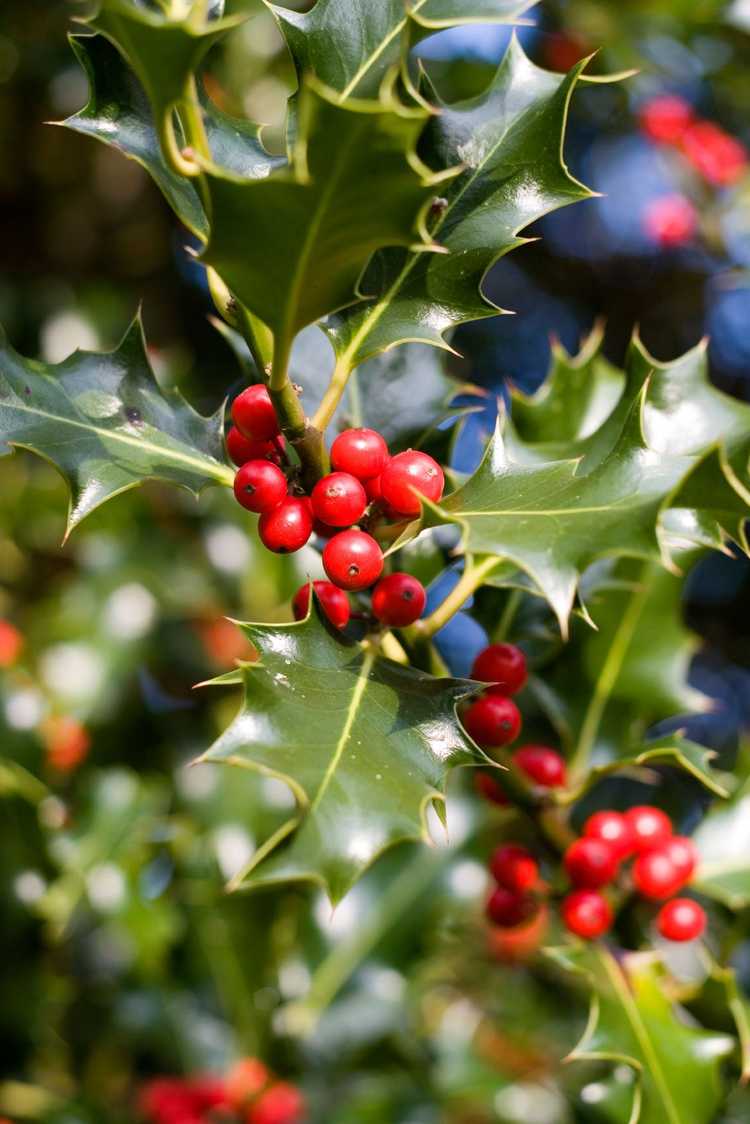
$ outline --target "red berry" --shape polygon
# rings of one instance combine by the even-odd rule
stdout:
[[[571,844],[564,855],[564,864],[569,877],[576,886],[589,889],[596,889],[614,880],[618,874],[619,861],[616,849],[604,840],[590,837],[583,837]]]
[[[500,806],[507,806],[509,802],[507,795],[500,784],[489,773],[481,772],[476,772],[474,780],[475,790],[479,795],[492,802]]]
[[[675,867],[666,850],[666,845],[641,853],[637,858],[633,867],[633,881],[635,888],[642,896],[656,900],[663,900],[673,895],[684,882],[679,870]]]
[[[296,620],[304,620],[307,616],[310,603],[311,584],[326,616],[334,627],[343,629],[349,621],[351,613],[349,602],[345,593],[329,582],[323,581],[307,582],[299,588],[293,599],[293,612]]]
[[[595,838],[605,841],[613,847],[621,860],[633,852],[634,842],[632,829],[626,817],[615,811],[605,810],[593,814],[585,822],[583,833],[586,837]]]
[[[288,496],[274,509],[261,515],[258,527],[259,535],[264,545],[270,550],[276,553],[293,553],[306,544],[312,533],[313,522],[309,499]]]
[[[561,904],[561,913],[564,924],[569,931],[584,939],[596,939],[608,931],[613,921],[612,909],[604,896],[596,890],[579,889],[566,896]]]
[[[537,784],[543,787],[550,788],[562,787],[566,782],[566,768],[565,761],[557,751],[542,745],[530,744],[521,747],[514,752],[513,759],[518,768]]]
[[[527,677],[526,659],[522,651],[513,644],[493,644],[484,649],[475,659],[471,671],[471,678],[491,684],[487,689],[488,693],[512,695],[519,691],[525,684]]]
[[[706,121],[698,121],[688,127],[681,138],[683,150],[687,158],[701,175],[710,183],[717,186],[728,186],[737,182],[745,172],[748,162],[748,153],[743,144],[714,123]]]
[[[497,883],[506,889],[518,894],[522,894],[531,890],[536,886],[539,878],[539,867],[535,859],[526,848],[518,844],[511,843],[498,847],[493,854],[490,861],[490,870]]]
[[[444,486],[444,475],[442,469],[430,455],[414,450],[407,450],[391,458],[382,473],[381,481],[382,498],[397,511],[407,515],[418,515],[421,509],[420,497],[423,496],[436,503],[442,495]]]
[[[335,472],[324,477],[315,484],[311,496],[314,516],[324,524],[333,527],[347,527],[359,521],[366,509],[368,504],[366,492],[359,480],[349,473]]]
[[[259,1094],[267,1084],[270,1078],[270,1073],[266,1065],[256,1057],[246,1057],[234,1063],[227,1074],[225,1080],[226,1099],[232,1107],[242,1111]]]
[[[511,743],[517,738],[521,728],[521,717],[517,707],[510,699],[497,695],[484,695],[470,704],[462,719],[464,727],[475,742],[482,748],[501,747]]]
[[[249,438],[260,441],[267,441],[279,434],[279,427],[274,407],[268,391],[264,385],[256,384],[245,389],[234,401],[231,408],[231,415],[235,424],[242,434]]]
[[[689,241],[695,233],[698,217],[696,210],[686,197],[678,193],[674,193],[656,198],[647,204],[643,214],[643,223],[645,231],[651,241],[662,247],[672,247],[682,245]]]
[[[657,917],[657,928],[662,937],[670,941],[681,942],[694,940],[701,936],[705,930],[707,921],[704,909],[694,900],[687,898],[675,898],[661,908]]]
[[[234,482],[234,491],[236,499],[246,509],[255,513],[270,512],[284,500],[287,494],[287,481],[281,469],[266,460],[251,460],[238,469]]]
[[[246,1117],[247,1124],[300,1124],[306,1113],[306,1104],[301,1092],[294,1086],[285,1082],[277,1082],[264,1091],[250,1108]]]
[[[640,111],[640,120],[643,131],[649,138],[657,142],[667,144],[677,144],[692,120],[693,114],[691,105],[680,97],[673,95],[663,95],[654,98],[647,102]]]
[[[661,809],[647,805],[633,807],[625,813],[625,817],[633,833],[634,849],[639,852],[650,849],[667,841],[672,836],[672,824],[668,817]]]
[[[413,623],[421,617],[426,603],[426,593],[422,583],[409,574],[397,572],[382,578],[374,589],[372,597],[372,609],[376,618],[386,625],[393,627],[405,627]]]
[[[250,460],[268,458],[274,460],[279,460],[279,452],[272,441],[258,441],[245,437],[236,426],[231,426],[226,438],[227,450],[231,459],[238,467]],[[282,436],[278,440],[282,448],[284,440]]]
[[[491,922],[502,927],[515,927],[531,920],[538,911],[538,903],[530,896],[513,892],[500,885],[488,899],[486,907],[486,915]]]
[[[0,619],[0,668],[6,668],[12,666],[17,660],[20,655],[24,645],[24,639],[22,634],[15,626],[5,619]]]
[[[380,501],[382,497],[381,477],[379,475],[363,481],[366,493],[369,501],[374,503]]]
[[[331,448],[331,462],[334,469],[349,473],[360,480],[369,480],[380,475],[388,460],[389,455],[386,443],[380,434],[369,428],[359,428],[345,430],[335,439]]]
[[[354,529],[337,533],[326,545],[322,554],[324,568],[331,581],[342,589],[351,590],[362,590],[373,584],[380,576],[383,566],[383,554],[376,541],[367,533]]]
[[[666,853],[676,869],[680,877],[680,884],[683,885],[690,880],[698,864],[699,858],[698,850],[690,838],[682,836],[673,836],[660,848]]]

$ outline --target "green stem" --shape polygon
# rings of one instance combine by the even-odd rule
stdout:
[[[415,633],[422,637],[430,637],[442,628],[461,608],[466,601],[482,584],[487,576],[497,567],[499,560],[494,556],[487,557],[482,562],[476,563],[471,556],[467,556],[462,577],[452,591],[435,611],[430,616],[413,626]]]
[[[336,411],[346,389],[348,381],[353,369],[347,361],[338,360],[336,364],[328,387],[312,420],[312,425],[321,430],[325,430],[330,423]]]
[[[647,562],[642,569],[638,587],[634,593],[623,615],[599,674],[583,720],[577,745],[569,765],[572,784],[587,771],[590,755],[594,746],[601,721],[625,659],[650,591],[650,578],[655,568]]]
[[[510,593],[505,605],[503,612],[497,627],[494,631],[492,638],[494,643],[501,643],[506,640],[517,612],[521,604],[523,594],[521,589],[514,589]]]
[[[308,421],[298,395],[289,378],[288,369],[291,349],[290,340],[274,341],[273,357],[268,385],[269,392],[275,407],[281,429],[299,457],[302,473],[302,481],[307,491],[311,490],[315,483],[329,471],[329,460],[321,431]]]

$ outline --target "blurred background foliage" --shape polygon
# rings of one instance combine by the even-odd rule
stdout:
[[[603,1121],[598,1070],[559,1066],[585,1022],[584,995],[561,1002],[563,982],[551,969],[501,965],[514,951],[489,946],[481,919],[485,858],[497,832],[497,812],[478,805],[465,777],[454,778],[450,847],[387,855],[332,915],[323,898],[296,889],[227,898],[222,886],[284,818],[291,796],[278,782],[188,766],[235,711],[232,695],[192,689],[245,653],[240,635],[223,619],[289,619],[288,598],[309,570],[305,551],[289,560],[259,552],[232,497],[211,489],[200,502],[154,485],[98,510],[63,547],[64,485],[47,464],[21,452],[0,463],[0,616],[13,626],[0,629],[0,896],[4,918],[0,931],[0,1115],[63,1124],[134,1121],[139,1087],[155,1073],[221,1072],[237,1057],[253,1053],[304,1088],[313,1121],[399,1124]],[[605,356],[619,363],[635,323],[655,356],[670,359],[709,333],[712,377],[723,389],[750,400],[750,174],[712,185],[676,150],[653,143],[639,124],[643,105],[657,95],[676,94],[750,148],[750,4],[745,0],[544,0],[520,35],[535,62],[562,70],[596,49],[595,74],[638,68],[623,84],[586,86],[575,97],[567,157],[573,172],[603,197],[550,216],[533,231],[540,240],[499,263],[486,283],[491,299],[516,313],[459,332],[454,375],[489,391],[453,449],[457,468],[475,461],[507,381],[532,391],[546,375],[553,335],[570,350],[603,318]],[[15,348],[57,362],[77,347],[114,347],[140,301],[157,374],[208,414],[243,383],[237,361],[208,320],[210,308],[201,273],[185,251],[189,240],[141,169],[105,147],[47,124],[80,109],[88,97],[85,78],[66,41],[75,2],[24,0],[0,11],[0,320]],[[750,718],[750,566],[718,556],[703,560],[689,575],[682,611],[695,639],[690,682],[718,704],[689,722],[692,738],[721,750],[720,766],[732,767],[740,728]],[[277,144],[293,73],[273,20],[258,0],[251,19],[210,58],[207,88],[224,109],[268,123],[268,143]],[[476,27],[434,36],[419,49],[439,88],[453,97],[482,89],[507,44],[507,29]],[[504,594],[486,591],[445,640],[448,657],[461,671],[496,623]],[[695,213],[686,237],[672,241],[649,222],[655,202],[680,195]],[[694,822],[702,800],[691,781],[672,779],[672,799],[684,823]],[[732,939],[736,965],[750,979],[750,944],[742,917]],[[554,628],[541,609],[530,630],[542,653],[554,653]],[[748,1120],[750,1103],[741,1090],[721,1120]],[[426,579],[442,567],[442,556],[414,559]]]

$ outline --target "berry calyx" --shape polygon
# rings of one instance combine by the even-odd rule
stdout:
[[[526,848],[518,844],[509,843],[498,847],[493,854],[490,861],[490,870],[498,885],[517,894],[523,894],[531,890],[537,885],[539,878],[539,866],[535,859]]]
[[[516,694],[525,684],[527,677],[526,659],[522,651],[514,645],[502,643],[488,646],[475,658],[471,671],[471,677],[488,684],[487,692],[508,695]]]
[[[529,744],[521,747],[514,752],[513,759],[518,768],[539,786],[547,788],[562,787],[566,782],[566,767],[564,758],[555,750],[546,746],[534,744]]]
[[[480,771],[475,774],[474,783],[475,789],[478,794],[489,801],[500,806],[507,806],[509,802],[507,795],[501,785],[488,773]]]
[[[588,889],[579,889],[566,896],[561,904],[561,912],[563,923],[570,932],[584,939],[595,939],[606,933],[611,926],[613,919],[612,909],[604,896],[596,890]]]
[[[435,503],[442,497],[445,482],[443,471],[434,459],[427,454],[414,450],[408,450],[390,458],[382,473],[381,480],[382,498],[395,510],[406,515],[418,515],[421,509],[420,497],[424,496]]]
[[[521,728],[521,717],[517,707],[510,699],[497,695],[484,695],[472,703],[465,712],[462,721],[465,728],[474,741],[483,748],[501,747],[509,744],[517,738]]]
[[[619,860],[615,847],[603,840],[584,836],[571,844],[564,855],[564,864],[571,881],[578,887],[588,889],[596,889],[614,880],[618,874]]]
[[[406,627],[420,618],[424,610],[426,602],[426,592],[421,582],[409,574],[398,572],[386,576],[379,581],[373,592],[372,599],[372,612],[378,620],[391,627]]]
[[[515,927],[531,920],[538,911],[538,904],[533,897],[511,891],[500,885],[491,895],[486,904],[486,916],[492,923],[505,928]]]
[[[331,448],[331,462],[334,469],[349,473],[362,481],[370,480],[380,475],[389,459],[388,449],[385,441],[380,434],[369,428],[346,429],[335,439]]]
[[[383,554],[375,539],[367,533],[354,529],[338,533],[326,544],[322,556],[324,569],[330,580],[340,588],[353,591],[364,589],[373,584],[380,576],[383,566]]]
[[[349,622],[351,611],[349,601],[345,593],[330,582],[323,581],[307,582],[298,589],[293,599],[293,611],[295,619],[299,621],[307,617],[310,604],[311,586],[312,586],[326,616],[333,626],[342,630]]]
[[[292,1084],[285,1082],[276,1082],[267,1089],[249,1109],[246,1119],[248,1124],[300,1124],[306,1112],[306,1104],[301,1092]]]
[[[659,847],[640,854],[634,863],[632,875],[635,888],[642,896],[654,900],[663,900],[673,895],[683,883],[682,875],[670,859],[665,847]]]
[[[288,496],[272,510],[261,515],[258,527],[259,536],[264,545],[271,551],[277,553],[293,553],[306,544],[312,534],[313,522],[310,501],[306,496],[301,498]]]
[[[259,441],[269,441],[280,433],[275,410],[267,388],[259,383],[245,389],[234,401],[231,408],[232,419],[239,430],[245,437]]]
[[[689,898],[676,898],[662,906],[656,920],[657,928],[661,936],[670,941],[683,942],[694,940],[700,937],[705,930],[707,921],[706,914],[700,904]]]
[[[315,484],[311,496],[314,517],[329,527],[348,527],[359,521],[367,508],[368,502],[365,490],[359,480],[349,473],[337,471],[324,477]]]
[[[587,837],[600,839],[608,843],[616,852],[620,860],[633,853],[634,841],[632,829],[626,817],[617,811],[605,810],[593,814],[587,819],[584,825],[583,834]]]
[[[234,494],[239,503],[249,511],[259,514],[271,511],[285,499],[287,492],[287,481],[281,469],[267,460],[250,460],[239,468],[234,481]]]
[[[633,833],[634,850],[640,852],[650,849],[667,841],[672,836],[672,825],[668,816],[659,808],[648,805],[631,807],[624,815]]]
[[[231,459],[236,466],[241,466],[250,460],[267,458],[274,461],[279,461],[279,451],[273,441],[259,441],[245,437],[236,426],[232,426],[229,430],[226,438],[227,450]],[[276,439],[283,450],[284,438],[280,436]]]
[[[683,885],[691,879],[698,865],[699,857],[697,848],[690,838],[682,836],[673,836],[661,848],[668,856],[679,875],[681,880],[680,884]]]

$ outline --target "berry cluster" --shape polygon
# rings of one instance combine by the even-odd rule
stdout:
[[[346,592],[358,592],[373,586],[372,615],[387,627],[405,627],[417,620],[424,610],[426,595],[421,583],[408,574],[394,573],[381,578],[385,559],[377,537],[377,528],[384,522],[404,522],[419,514],[423,497],[436,502],[443,494],[444,474],[434,458],[413,449],[391,456],[383,437],[372,429],[347,429],[334,440],[331,450],[332,471],[318,481],[309,495],[304,494],[288,458],[271,398],[265,386],[253,385],[241,393],[232,404],[233,426],[227,437],[228,452],[238,467],[234,485],[235,497],[244,508],[259,515],[259,538],[270,551],[287,554],[301,549],[314,534],[327,541],[321,556],[329,581],[313,583],[323,609],[335,627],[345,628],[351,614]],[[310,591],[308,585],[299,590],[293,602],[297,620],[307,614]]]
[[[474,661],[471,671],[471,677],[488,685],[481,695],[469,704],[462,716],[463,725],[476,743],[484,749],[501,748],[515,741],[520,732],[522,723],[520,712],[510,696],[521,690],[527,679],[526,658],[519,648],[510,644],[493,644],[481,651]]]
[[[141,1092],[140,1109],[143,1116],[154,1124],[208,1124],[221,1121],[230,1124],[241,1121],[245,1124],[300,1124],[306,1117],[306,1106],[303,1096],[297,1087],[287,1082],[276,1080],[264,1063],[256,1058],[245,1058],[236,1063],[224,1077],[158,1078],[148,1083]]]
[[[671,899],[662,906],[656,918],[657,929],[665,939],[677,942],[694,940],[704,932],[707,918],[701,906],[692,899],[674,896],[690,881],[697,865],[697,851],[689,838],[674,835],[669,818],[658,808],[645,805],[631,808],[624,814],[610,810],[598,811],[586,821],[582,835],[567,848],[563,857],[565,872],[573,888],[562,900],[560,907],[561,918],[566,928],[575,935],[588,940],[603,936],[612,926],[615,911],[602,890],[622,877],[624,862],[633,858],[629,887],[641,896],[652,901]],[[487,916],[493,924],[502,927],[516,927],[530,922],[539,912],[546,886],[540,881],[539,863],[526,848],[516,843],[508,843],[498,848],[492,856],[490,870],[497,884],[487,903]]]

